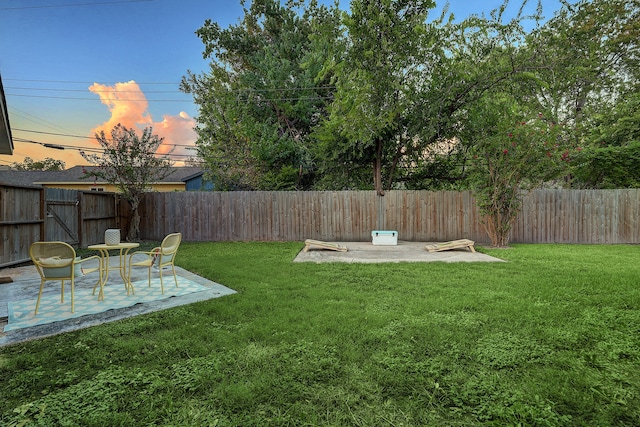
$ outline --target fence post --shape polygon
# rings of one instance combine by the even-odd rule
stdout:
[[[377,193],[375,194],[377,217],[377,230],[386,230],[386,217],[385,200],[385,196],[379,195]]]
[[[45,188],[40,188],[40,215],[39,219],[41,220],[39,234],[39,240],[44,240],[46,235],[45,225],[46,221],[46,205]]]
[[[83,230],[84,223],[83,208],[83,195],[82,191],[77,191],[76,199],[77,213],[78,222],[77,226],[78,244],[79,248],[83,248],[89,245],[86,245]]]

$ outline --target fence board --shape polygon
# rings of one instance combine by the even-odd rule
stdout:
[[[29,245],[43,236],[45,219],[42,189],[35,187],[21,187],[0,185],[0,266],[10,265],[19,262],[23,262],[29,259]]]

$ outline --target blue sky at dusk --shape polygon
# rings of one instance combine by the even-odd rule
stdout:
[[[108,135],[110,127],[120,122],[130,127],[153,126],[154,132],[165,138],[166,150],[173,149],[173,160],[180,160],[194,152],[188,149],[195,142],[194,119],[198,112],[191,97],[178,91],[179,82],[189,69],[197,74],[208,69],[208,63],[202,57],[203,44],[194,33],[208,18],[225,28],[238,22],[243,16],[242,6],[238,0],[1,0],[0,5],[0,69],[8,106],[15,147],[13,156],[0,155],[0,166],[21,160],[27,155],[37,161],[49,157],[65,161],[67,167],[86,163],[79,154],[79,150],[98,149],[98,144],[91,138],[97,130],[104,130]],[[459,20],[473,14],[487,14],[502,4],[502,0],[450,0],[449,11]],[[548,19],[561,7],[560,0],[543,0],[543,13]],[[66,150],[50,149],[36,143],[26,143],[21,140],[64,145]],[[521,1],[511,1],[506,17],[512,16],[520,7]],[[431,16],[438,17],[445,2],[439,2]],[[526,11],[535,12],[537,1],[529,1]],[[341,8],[348,8],[348,2],[341,0]]]

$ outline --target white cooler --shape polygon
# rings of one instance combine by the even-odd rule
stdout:
[[[371,232],[372,238],[372,245],[397,245],[398,231],[378,230],[374,230]]]

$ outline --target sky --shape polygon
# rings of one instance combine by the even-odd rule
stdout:
[[[67,168],[89,163],[79,154],[99,152],[99,146],[93,135],[104,130],[109,137],[111,128],[118,123],[141,130],[149,125],[164,141],[159,151],[166,154],[178,164],[194,154],[196,116],[198,111],[192,97],[179,91],[179,83],[188,70],[198,74],[208,70],[208,61],[202,58],[203,44],[195,34],[208,18],[226,28],[239,22],[244,14],[240,0],[0,0],[0,71],[7,101],[14,145],[14,155],[0,155],[0,166],[23,161],[26,155],[35,161],[51,158],[64,161]],[[458,21],[472,14],[487,14],[502,4],[503,0],[449,0],[449,11]],[[542,0],[544,17],[549,18],[561,7],[560,0]],[[522,1],[511,0],[506,15],[507,19],[518,11]],[[438,0],[431,16],[437,18],[446,2]],[[538,1],[530,0],[525,11],[534,12]],[[348,0],[341,0],[340,7],[348,11]],[[62,150],[43,146],[53,144],[66,148]],[[330,5],[333,0],[322,0]]]

